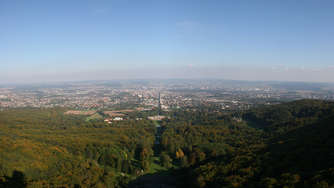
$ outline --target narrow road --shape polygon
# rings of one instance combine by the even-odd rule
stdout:
[[[128,186],[130,188],[176,188],[177,186],[177,182],[176,178],[172,175],[169,174],[169,172],[157,172],[159,173],[151,174],[147,174],[143,176],[138,177],[136,180],[130,182]],[[161,150],[161,137],[163,133],[164,129],[159,123],[158,121],[154,121],[156,129],[155,136],[154,146],[153,148],[155,157],[159,157]]]
[[[155,121],[156,132],[155,133],[155,138],[153,150],[154,150],[154,155],[158,157],[160,155],[161,147],[161,137],[163,133],[163,129],[159,123],[158,121]]]
[[[160,145],[161,141],[162,132],[162,128],[160,124],[156,121],[155,124],[156,128],[155,139],[155,145]]]

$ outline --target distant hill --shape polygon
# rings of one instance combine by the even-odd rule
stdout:
[[[301,100],[297,101],[270,106],[267,106],[253,109],[243,115],[243,118],[249,122],[251,126],[269,131],[283,132],[307,125],[310,125],[317,122],[329,117],[334,114],[334,102],[325,101],[319,100]]]

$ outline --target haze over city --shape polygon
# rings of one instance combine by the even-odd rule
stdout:
[[[267,1],[263,0],[247,1],[204,1],[200,0],[184,1],[133,1],[127,0],[93,1],[89,0],[77,1],[22,1],[2,0],[0,4],[0,83],[15,83],[91,80],[170,78],[205,78],[245,80],[309,81],[314,82],[332,82],[334,73],[334,46],[334,27],[332,23],[334,16],[334,2],[329,0],[319,1]]]

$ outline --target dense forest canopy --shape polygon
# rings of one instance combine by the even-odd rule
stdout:
[[[144,114],[131,112],[128,119],[112,124],[106,123],[102,120],[88,119],[83,115],[65,115],[66,109],[61,108],[43,109],[24,108],[0,111],[0,187],[152,187],[156,186],[179,187],[334,187],[334,181],[334,106],[334,102],[315,100],[301,100],[277,105],[259,107],[241,112],[223,112],[212,106],[200,107],[196,110],[181,109],[163,113],[167,118],[160,121],[147,120]],[[144,117],[139,119],[130,117]]]

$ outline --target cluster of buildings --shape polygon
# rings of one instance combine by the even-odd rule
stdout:
[[[182,108],[195,108],[201,105],[218,105],[222,110],[243,109],[247,109],[254,105],[263,104],[271,104],[283,101],[295,100],[304,98],[334,100],[334,94],[333,90],[311,90],[303,89],[299,90],[286,88],[276,88],[268,86],[257,86],[241,84],[233,84],[229,82],[199,81],[175,80],[177,81],[153,82],[128,82],[120,84],[111,84],[107,82],[99,83],[100,82],[76,83],[59,85],[39,86],[32,86],[0,87],[0,109],[28,107],[43,108],[64,107],[76,110],[127,109],[133,109],[138,108],[147,109],[158,108],[165,111]],[[112,120],[117,122],[122,117]]]

